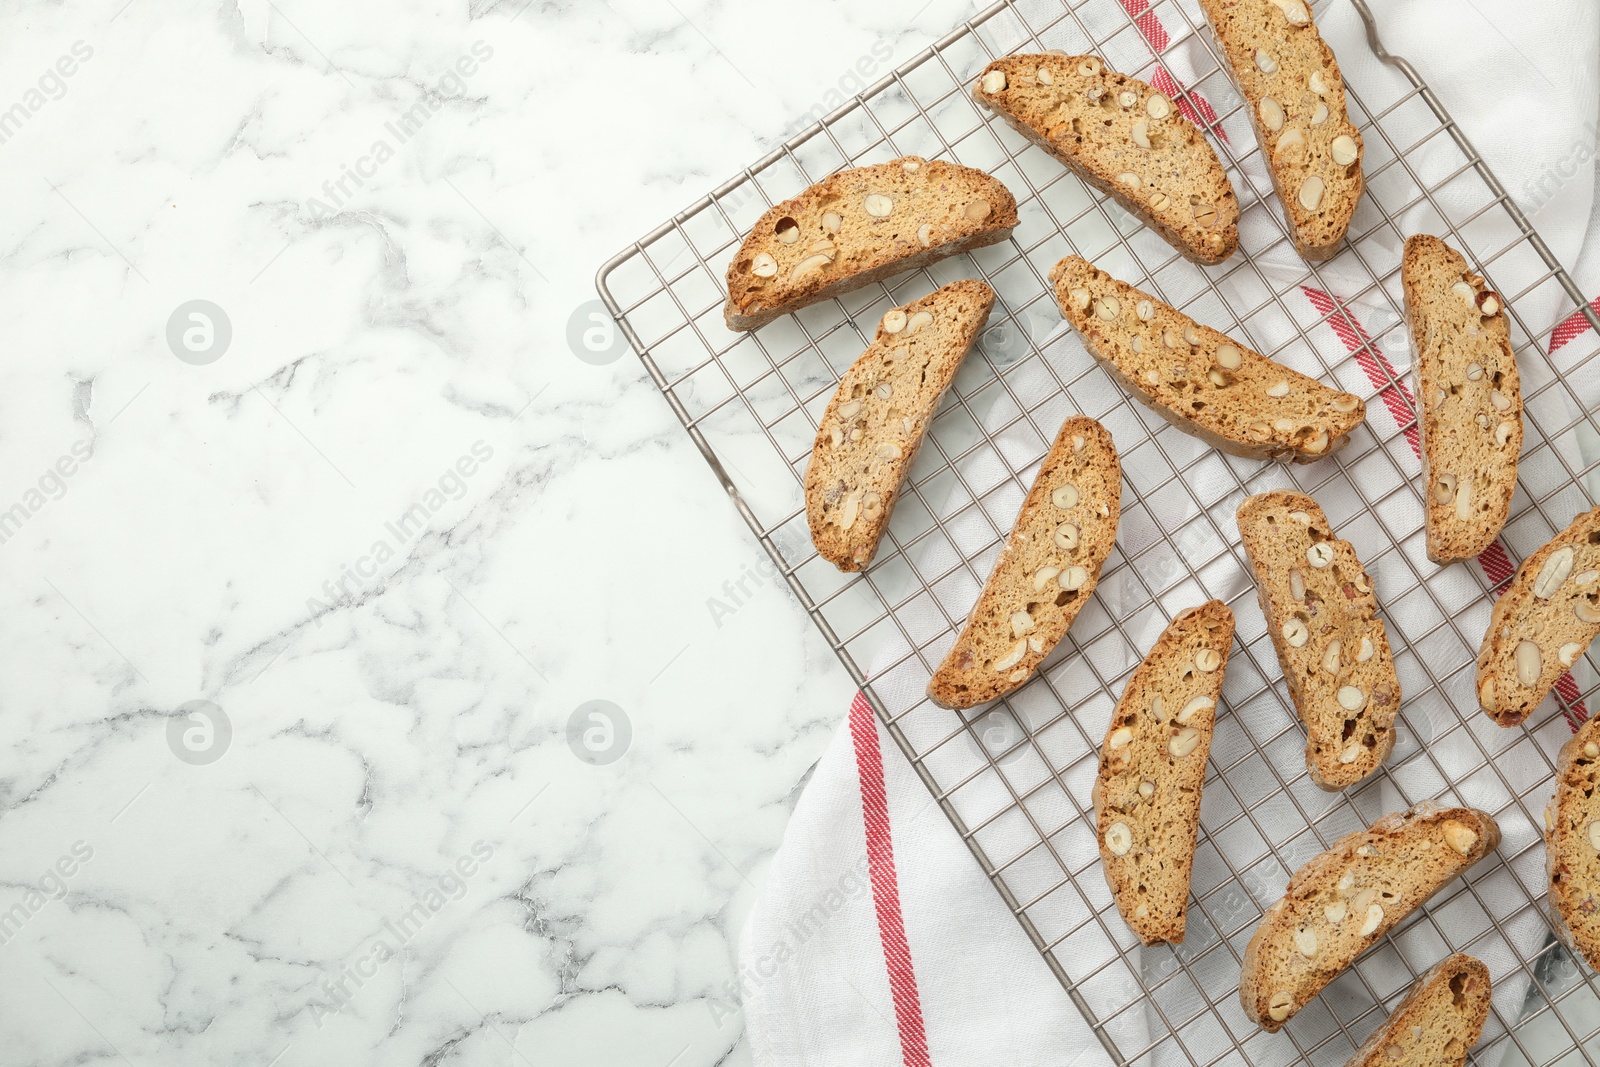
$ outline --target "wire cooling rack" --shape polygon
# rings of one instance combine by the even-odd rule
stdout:
[[[882,81],[612,258],[597,278],[605,302],[738,509],[1112,1058],[1122,1064],[1344,1064],[1412,980],[1452,950],[1469,951],[1489,961],[1498,995],[1476,1064],[1600,1063],[1600,982],[1548,936],[1541,828],[1558,746],[1599,695],[1586,661],[1524,729],[1499,730],[1475,709],[1472,661],[1494,596],[1514,566],[1600,496],[1600,427],[1569,385],[1600,374],[1600,320],[1414,69],[1384,51],[1362,0],[1354,0],[1378,63],[1344,61],[1351,116],[1364,132],[1368,190],[1339,257],[1312,268],[1294,257],[1251,130],[1193,0],[1008,0],[982,12]],[[1179,946],[1141,949],[1117,914],[1100,872],[1089,802],[1099,740],[1128,675],[1172,613],[1214,595],[1237,609],[1239,646],[1230,666],[1205,789],[1186,940]],[[1321,793],[1304,774],[1303,739],[1244,569],[1231,514],[1244,494],[1291,484],[1312,493],[1365,560],[1387,618],[1405,695],[1398,747],[1379,776],[1341,796]],[[1294,470],[1220,455],[1135,406],[1063,331],[1045,272],[1073,251],[1283,362],[1368,398],[1368,422],[1337,457]],[[1424,556],[1416,442],[1398,278],[1400,248],[1407,231],[1444,235],[1506,298],[1523,382],[1526,440],[1513,514],[1500,543],[1475,564],[1436,568]],[[995,173],[1017,196],[1022,222],[1010,241],[806,310],[745,336],[722,326],[723,274],[745,231],[765,209],[835,170],[909,154],[951,159]],[[1242,254],[1201,270],[971,103],[970,83],[992,57],[1048,49],[1095,53],[1174,97],[1185,114],[1208,127],[1240,196]],[[1505,832],[1501,848],[1396,930],[1274,1036],[1246,1021],[1235,994],[1244,945],[1296,867],[1383,812],[1435,797],[1490,809]],[[964,714],[937,709],[921,690],[966,618],[1061,418],[1079,411],[1107,423],[1122,455],[1126,488],[1118,542],[1093,599],[1036,678],[1004,701]],[[844,576],[814,553],[800,486],[817,423],[843,371],[869,342],[883,311],[957,277],[984,277],[1001,297],[989,327],[935,419],[872,569]],[[1525,322],[1520,309],[1536,307],[1571,316],[1562,323]]]

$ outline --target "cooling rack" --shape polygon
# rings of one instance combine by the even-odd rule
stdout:
[[[1570,385],[1600,374],[1600,319],[1414,68],[1385,51],[1363,0],[1349,0],[1365,24],[1369,56],[1342,55],[1352,120],[1363,130],[1368,190],[1339,256],[1312,268],[1294,256],[1251,129],[1193,0],[1007,0],[984,10],[905,65],[609,260],[596,279],[603,300],[739,511],[1115,1063],[1119,1064],[1344,1064],[1412,981],[1450,951],[1469,951],[1489,962],[1498,993],[1476,1064],[1600,1063],[1600,981],[1549,937],[1540,828],[1559,745],[1600,695],[1584,660],[1524,728],[1502,731],[1475,709],[1472,661],[1493,601],[1515,565],[1600,496],[1600,427]],[[1181,946],[1141,949],[1117,914],[1100,872],[1089,803],[1098,743],[1126,678],[1172,613],[1216,595],[1235,607],[1239,628],[1206,781],[1187,937]],[[1388,622],[1404,693],[1397,748],[1380,775],[1341,796],[1318,791],[1304,774],[1303,741],[1245,571],[1231,515],[1244,495],[1283,485],[1311,492],[1366,562]],[[1292,470],[1216,454],[1130,401],[1062,329],[1045,272],[1073,252],[1281,361],[1368,399],[1368,421],[1336,457]],[[722,325],[723,274],[745,231],[765,209],[835,170],[907,154],[950,159],[994,173],[1017,195],[1022,223],[1009,241],[806,310],[748,335]],[[1416,424],[1397,269],[1404,236],[1422,230],[1446,237],[1506,299],[1525,397],[1525,446],[1513,512],[1502,539],[1476,563],[1437,569],[1423,554]],[[971,103],[971,80],[995,56],[1048,49],[1093,53],[1158,87],[1210,133],[1240,197],[1242,252],[1217,268],[1199,269]],[[1235,994],[1243,950],[1260,917],[1301,863],[1381,813],[1433,798],[1487,808],[1502,825],[1503,846],[1392,933],[1274,1036],[1245,1020]],[[1036,678],[1005,700],[964,714],[934,708],[921,689],[964,621],[1062,417],[1093,414],[1114,432],[1127,483],[1118,541],[1093,599]],[[842,372],[868,343],[883,311],[958,277],[983,277],[1000,295],[994,314],[931,427],[873,567],[861,575],[840,575],[811,548],[800,486],[817,423]]]

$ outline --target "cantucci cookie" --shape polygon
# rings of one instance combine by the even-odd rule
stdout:
[[[1237,522],[1257,587],[1258,598],[1294,704],[1307,729],[1306,765],[1312,781],[1325,790],[1343,790],[1373,773],[1392,750],[1395,740],[1393,726],[1401,699],[1399,681],[1372,585],[1351,543],[1336,538],[1322,509],[1306,494],[1276,490],[1247,498],[1238,509]]]
[[[1470,954],[1455,953],[1421,976],[1382,1026],[1361,1047],[1346,1067],[1461,1067],[1470,1049],[1478,1042],[1490,1010],[1492,990],[1488,967]]]
[[[900,488],[936,408],[966,354],[986,324],[996,297],[991,287],[981,281],[963,279],[908,304],[889,310],[880,321],[873,344],[848,368],[822,418],[804,480],[807,515],[814,544],[822,556],[844,571],[861,571],[871,562],[899,495]]]
[[[1331,257],[1343,239],[1364,188],[1361,135],[1347,117],[1344,86],[1337,62],[1313,23],[1309,4],[1301,0],[1200,0],[1216,41],[1220,42],[1253,124],[1297,250],[1302,257],[1313,262]]]
[[[1138,80],[1108,69],[1098,57],[1048,53],[1015,55],[992,61],[974,86],[975,99],[1062,162],[1086,182],[1111,197],[1193,261],[1217,265],[1238,248],[1238,202],[1215,151],[1198,128],[1179,113],[1168,97]]]
[[[1310,462],[1336,452],[1347,443],[1350,431],[1364,420],[1365,404],[1354,394],[1339,392],[1265,357],[1100,270],[1078,256],[1065,257],[1049,273],[1062,314],[1083,339],[1089,352],[1127,391],[1176,426],[1225,452],[1256,459]]]
[[[1600,511],[1598,507],[1580,515],[1566,529],[1524,561],[1496,604],[1477,661],[1476,685],[1480,706],[1502,727],[1521,724],[1600,633]]]
[[[1462,256],[1436,237],[1416,234],[1407,239],[1402,264],[1402,278],[1408,326],[1415,346],[1414,375],[1419,405],[1425,503],[1426,551],[1431,560],[1444,565],[1475,557],[1492,543],[1506,523],[1515,487],[1523,434],[1519,377],[1500,300],[1468,266]]]
[[[998,180],[974,168],[909,156],[881,164],[845,170],[827,178],[763,214],[732,259],[727,274],[726,323],[731,330],[752,330],[788,313],[934,261],[1003,241],[1019,223],[1015,198]]]
[[[1600,715],[1594,715],[1563,747],[1558,758],[1555,792],[1545,812],[1547,868],[1552,919],[1558,935],[1574,952],[1583,956],[1593,968],[1600,971]]]
[[[1244,953],[1240,994],[1245,1013],[1265,1029],[1274,1032],[1405,917],[1497,846],[1501,835],[1492,817],[1475,809],[1425,803],[1402,813],[1385,815],[1365,830],[1348,834],[1294,873],[1282,898],[1268,909]]]
[[[1022,506],[1018,518],[962,632],[930,680],[926,693],[937,705],[954,709],[968,708],[1000,697],[1021,686],[1062,638],[1097,585],[1100,569],[1113,548],[1120,514],[1121,481],[1119,460],[1110,433],[1095,419],[1075,415],[1066,419]]]
[[[1102,748],[1093,797],[1104,874],[1123,917],[1144,944],[1183,941],[1192,867],[1198,834],[1201,794],[1219,699],[1234,632],[1234,614],[1221,600],[1214,600],[1176,616],[1132,675],[1114,713]]]

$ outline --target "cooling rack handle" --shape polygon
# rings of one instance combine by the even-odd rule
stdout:
[[[1352,4],[1360,16],[1364,24],[1368,41],[1372,50],[1380,59],[1405,71],[1409,76],[1416,77],[1415,72],[1407,61],[1390,53],[1384,46],[1373,15],[1366,0],[1351,0]]]

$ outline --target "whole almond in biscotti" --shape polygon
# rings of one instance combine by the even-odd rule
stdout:
[[[1032,486],[965,627],[929,682],[927,696],[942,707],[962,710],[1000,697],[1023,685],[1062,638],[1097,585],[1101,567],[1112,550],[1120,514],[1121,480],[1119,459],[1109,432],[1095,419],[1075,415],[1066,419]]]
[[[966,354],[986,324],[996,298],[992,288],[979,280],[957,281],[908,304],[890,309],[881,319],[874,342],[846,371],[820,422],[803,483],[812,540],[822,556],[844,571],[861,571],[871,562],[930,420]]]
[[[1408,324],[1415,347],[1414,373],[1420,416],[1427,555],[1436,563],[1447,564],[1476,557],[1494,541],[1506,523],[1516,483],[1523,433],[1520,382],[1501,301],[1468,266],[1463,257],[1435,236],[1415,235],[1407,239],[1402,264],[1402,278]]]
[[[1562,748],[1557,763],[1555,791],[1545,811],[1547,871],[1552,922],[1562,942],[1600,971],[1600,715],[1591,715],[1582,728]]]
[[[1600,511],[1600,506],[1578,516],[1568,527],[1523,562],[1495,606],[1477,661],[1476,685],[1480,706],[1501,726],[1514,726],[1523,722],[1600,634]]]
[[[1469,954],[1455,953],[1421,976],[1382,1026],[1361,1047],[1346,1067],[1462,1067],[1470,1050],[1479,1040],[1491,1006],[1492,987],[1487,966]]]
[[[1373,774],[1394,747],[1394,722],[1401,699],[1399,681],[1371,582],[1350,542],[1336,538],[1322,509],[1306,494],[1276,490],[1247,498],[1237,512],[1237,523],[1257,586],[1258,598],[1294,704],[1307,729],[1306,765],[1312,781],[1325,790],[1340,791]]]
[[[1103,871],[1122,915],[1144,944],[1183,941],[1192,867],[1198,835],[1201,795],[1215,719],[1234,632],[1234,614],[1221,600],[1214,600],[1176,616],[1131,677],[1111,719],[1101,753],[1093,799]]]
[[[1216,41],[1221,45],[1252,122],[1298,253],[1309,262],[1331,258],[1344,238],[1364,188],[1361,134],[1347,118],[1345,92],[1338,64],[1318,32],[1307,0],[1200,0]]]
[[[1348,834],[1294,873],[1282,898],[1269,908],[1245,949],[1239,994],[1246,1015],[1270,1032],[1278,1029],[1393,927],[1493,849],[1501,836],[1491,816],[1476,809],[1425,804],[1381,817],[1366,830]]]
[[[908,156],[887,163],[843,170],[763,213],[728,266],[725,322],[731,330],[753,330],[783,315],[950,256],[997,243],[1007,238],[1018,223],[1016,200],[1001,182],[981,171],[951,163]]]
[[[1220,450],[1254,459],[1310,462],[1334,453],[1347,444],[1350,431],[1364,420],[1365,405],[1356,395],[1337,391],[1261,355],[1224,334],[1204,326],[1153,297],[1110,276],[1078,256],[1068,256],[1055,265],[1049,274],[1062,315],[1083,339],[1088,351],[1130,394],[1175,425]]]
[[[1005,57],[990,63],[974,85],[974,98],[1054,156],[1087,183],[1111,197],[1194,262],[1217,265],[1238,248],[1238,203],[1221,162],[1201,131],[1177,110],[1168,97],[1141,81],[1108,69],[1097,56],[1029,53]]]

